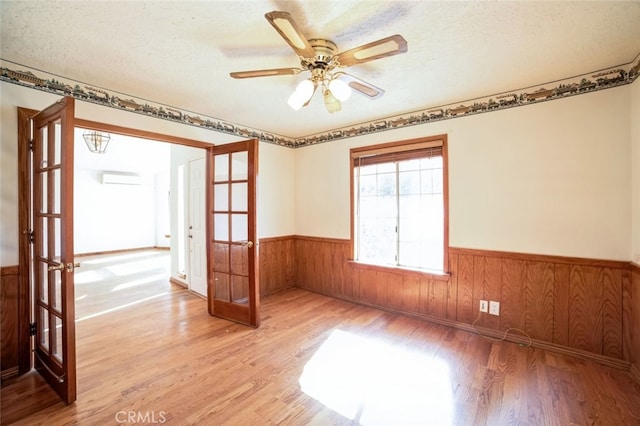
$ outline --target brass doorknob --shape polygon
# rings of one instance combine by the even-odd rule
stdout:
[[[61,271],[64,270],[65,266],[62,264],[59,264],[51,266],[48,267],[48,271],[52,271],[59,270]]]

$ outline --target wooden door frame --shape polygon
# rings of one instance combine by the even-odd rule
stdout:
[[[18,376],[27,373],[33,366],[33,357],[31,351],[30,323],[32,319],[30,277],[32,272],[30,266],[30,233],[29,213],[31,205],[31,197],[29,184],[31,169],[29,161],[31,132],[30,119],[40,111],[17,106],[18,118],[18,220],[19,231],[18,254],[19,258],[18,273],[18,317],[17,322],[18,330]],[[169,143],[209,150],[214,144],[196,140],[110,124],[101,122],[76,118],[73,126],[92,130],[96,130],[163,143]],[[209,267],[206,274],[209,275]]]

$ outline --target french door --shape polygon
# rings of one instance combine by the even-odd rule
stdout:
[[[67,405],[76,400],[76,379],[74,270],[78,265],[74,263],[73,234],[73,164],[74,98],[66,97],[38,113],[32,119],[32,145],[31,178],[32,198],[30,214],[33,246],[31,263],[34,294],[32,307],[35,320],[34,366]]]
[[[260,321],[259,309],[258,254],[256,223],[256,185],[258,165],[258,143],[256,139],[217,146],[209,148],[208,155],[209,214],[214,218],[209,223],[209,247],[210,270],[208,288],[209,312],[213,315],[258,328]]]

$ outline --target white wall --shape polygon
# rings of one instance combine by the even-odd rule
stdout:
[[[640,79],[636,79],[631,88],[631,104],[630,113],[631,121],[632,165],[632,233],[632,261],[640,266]]]
[[[156,245],[156,189],[154,176],[148,177],[139,185],[102,184],[102,171],[81,169],[75,170],[74,183],[74,252],[79,254],[152,247]]]
[[[351,147],[445,133],[449,135],[450,173],[450,242],[451,246],[608,259],[628,260],[640,252],[638,153],[640,82],[632,85],[534,105],[400,129],[293,150],[264,143],[260,145],[259,196],[259,235],[263,237],[294,234],[341,238],[349,238],[349,177],[348,152]],[[58,96],[0,81],[1,98],[0,165],[0,266],[16,265],[18,261],[17,168],[17,106],[40,109],[54,102]],[[227,143],[241,138],[77,101],[75,116],[94,120],[216,143]]]
[[[449,146],[450,246],[457,247],[606,259],[630,260],[631,190],[629,87],[625,86],[570,98],[373,134],[296,150],[296,234],[338,238],[350,238],[349,151],[352,147],[447,133]]]
[[[19,234],[18,225],[17,107],[41,109],[58,100],[59,96],[1,81],[0,86],[0,164],[0,266],[18,265],[18,248]],[[259,215],[259,236],[268,236],[291,235],[295,231],[293,213],[294,150],[270,144],[260,143],[258,211]],[[222,144],[245,139],[240,137],[167,121],[76,100],[76,117],[213,143]]]

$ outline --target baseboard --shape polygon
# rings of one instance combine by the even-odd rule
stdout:
[[[188,289],[188,284],[172,276],[169,280],[170,283],[182,287],[186,289]]]
[[[19,368],[18,366],[14,366],[1,371],[0,376],[1,380],[5,380],[19,375]]]
[[[475,327],[470,324],[434,317],[424,314],[410,313],[391,308],[376,305],[345,297],[341,297],[322,293],[302,287],[296,287],[304,290],[330,297],[400,315],[430,322],[470,332],[494,339],[502,339],[506,341],[523,345],[530,345],[534,347],[585,360],[594,361],[602,365],[626,371],[630,371],[634,367],[636,377],[640,379],[640,370],[628,361],[626,361],[582,350],[535,339],[530,339],[524,336],[508,334],[505,336],[504,331],[489,329],[481,327]]]

